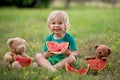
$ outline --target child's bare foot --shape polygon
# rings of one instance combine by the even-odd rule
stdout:
[[[55,72],[56,71],[56,67],[55,69],[53,66],[49,67],[48,70],[52,71],[50,72]]]

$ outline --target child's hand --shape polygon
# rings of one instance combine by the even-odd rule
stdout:
[[[64,56],[69,56],[71,51],[68,49],[62,52],[62,54],[66,55]]]
[[[49,58],[51,56],[56,55],[50,51],[47,51],[46,54],[46,58]]]

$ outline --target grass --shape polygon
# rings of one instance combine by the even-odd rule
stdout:
[[[37,53],[42,51],[43,42],[45,38],[49,33],[48,29],[47,28],[47,23],[46,23],[49,13],[54,10],[53,8],[49,9],[26,9],[6,8],[0,8],[0,55],[0,80],[119,80],[120,76],[120,72],[119,68],[120,64],[120,30],[120,25],[119,23],[120,19],[120,15],[119,17],[120,12],[119,8],[108,8],[88,7],[84,7],[80,8],[72,8],[64,10],[68,13],[70,19],[70,23],[71,25],[68,31],[68,32],[74,36],[76,40],[79,53],[79,55],[77,59],[76,68],[81,68],[85,66],[86,65],[84,60],[86,55],[94,55],[94,45],[97,44],[104,44],[108,46],[112,49],[112,53],[109,57],[109,61],[105,69],[98,74],[99,75],[94,75],[90,73],[87,74],[83,76],[84,75],[74,74],[70,74],[64,69],[59,69],[54,73],[49,72],[49,71],[44,68],[39,67],[39,68],[28,67],[18,70],[9,68],[9,67],[4,64],[3,63],[3,57],[6,52],[8,52],[8,48],[6,43],[9,38],[14,37],[19,37],[24,38],[27,42],[26,46],[27,48],[26,52],[29,56],[34,57]]]

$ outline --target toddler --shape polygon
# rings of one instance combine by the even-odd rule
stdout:
[[[69,19],[67,13],[64,11],[58,10],[53,11],[50,15],[49,15],[47,23],[48,25],[48,29],[50,30],[51,34],[47,36],[44,42],[43,51],[42,55],[41,53],[38,53],[35,57],[35,59],[38,64],[39,65],[43,67],[45,67],[49,69],[49,70],[54,72],[57,68],[60,68],[65,66],[65,63],[67,63],[71,65],[75,64],[77,55],[78,55],[77,50],[76,43],[73,36],[71,35],[67,32],[66,31],[68,30],[69,26]],[[69,44],[69,49],[68,49],[64,51],[60,54],[54,54],[50,52],[52,51],[48,51],[46,44],[46,41],[52,41],[60,43],[63,42],[68,42]]]

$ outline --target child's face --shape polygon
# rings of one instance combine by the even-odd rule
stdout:
[[[53,19],[55,20],[51,20],[49,24],[49,27],[50,31],[54,33],[55,34],[61,34],[65,32],[66,31],[66,27],[64,22],[61,20]]]

